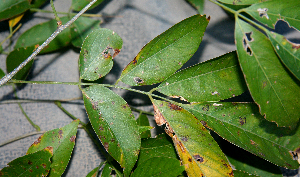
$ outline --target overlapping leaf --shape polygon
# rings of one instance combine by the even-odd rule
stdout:
[[[257,106],[253,103],[238,103],[220,102],[220,103],[184,105],[184,108],[195,115],[205,126],[219,134],[220,136],[238,146],[260,157],[268,160],[277,165],[288,168],[295,169],[299,167],[298,161],[294,160],[292,153],[299,152],[300,145],[299,141],[300,135],[300,130],[297,126],[297,130],[291,131],[289,128],[277,127],[275,123],[268,122],[260,115]]]
[[[72,0],[72,3],[71,8],[76,11],[78,11],[82,10],[85,6],[89,4],[91,2],[88,0]],[[98,1],[94,3],[89,9],[92,9],[99,5],[103,0],[96,0]]]
[[[154,127],[150,127],[149,121],[147,115],[143,114],[140,114],[137,120],[136,121],[139,126],[140,133],[141,131],[141,130],[145,130],[146,131],[142,131],[141,135],[141,138],[150,138],[151,136],[150,128],[151,129]],[[145,128],[140,128],[143,127]]]
[[[196,8],[199,13],[200,14],[204,14],[204,0],[187,0],[188,2]]]
[[[206,129],[192,114],[180,107],[173,104],[157,100],[154,100],[153,105],[154,105],[155,117],[156,123],[159,125],[166,124],[166,131],[172,138],[178,153],[182,162],[185,167],[186,171],[189,176],[233,176],[232,170],[225,156],[220,149],[218,145],[214,140]]]
[[[44,4],[44,3],[48,1],[49,0],[31,0],[31,6],[29,7],[34,8],[38,8]]]
[[[240,5],[248,5],[262,2],[263,1],[268,1],[266,0],[219,0],[217,1],[222,2],[227,4]]]
[[[235,35],[239,61],[246,80],[247,85],[254,100],[258,105],[260,109],[260,113],[265,116],[266,119],[270,121],[275,121],[280,126],[285,126],[293,128],[296,126],[299,120],[300,100],[300,87],[299,85],[286,69],[277,56],[270,42],[265,35],[264,35],[250,25],[238,19],[236,22]]]
[[[23,47],[35,46],[40,45],[48,38],[50,37],[53,32],[57,29],[57,21],[54,19],[47,22],[36,25],[31,28],[22,34],[18,39],[15,46],[15,49]],[[66,28],[68,29],[63,30],[50,44],[43,49],[40,53],[44,53],[54,51],[66,46],[70,44],[71,41],[70,28]],[[62,17],[61,20],[64,25],[69,19],[68,17]]]
[[[0,171],[0,175],[1,177],[24,176],[46,176],[49,172],[50,167],[51,163],[50,158],[51,158],[53,154],[52,149],[53,151],[52,147],[46,147],[45,149],[35,152],[36,153],[26,155],[18,158],[8,163],[9,166],[4,168]]]
[[[38,151],[48,146],[52,146],[53,148],[53,156],[51,160],[52,161],[51,168],[49,176],[52,177],[61,176],[65,170],[67,166],[71,156],[75,143],[76,136],[78,124],[79,124],[79,120],[76,120],[61,128],[48,131],[38,138],[29,148],[26,154],[30,154]]]
[[[300,30],[300,18],[299,11],[300,1],[298,0],[288,0],[290,1],[282,0],[273,0],[256,4],[255,4],[245,9],[245,11],[257,20],[271,28],[275,28],[275,24],[276,24],[278,20],[284,20],[289,23],[290,26]]]
[[[132,86],[145,85],[149,85],[161,82],[171,75],[180,68],[181,68],[184,63],[189,60],[192,56],[197,50],[199,46],[205,31],[207,25],[209,20],[204,16],[199,15],[195,15],[188,18],[175,25],[160,35],[155,38],[143,47],[143,48],[131,62],[127,66],[123,71],[121,75],[119,80],[123,82]]]
[[[115,169],[114,166],[110,165],[112,164],[106,163],[105,166],[104,166],[102,171],[100,177],[108,177],[113,175],[111,175],[113,172],[114,171],[116,177],[121,177],[123,176],[121,172]]]
[[[93,81],[98,79],[106,75],[111,69],[113,65],[112,59],[119,53],[122,47],[123,42],[120,36],[111,30],[102,28],[103,29],[97,29],[95,30],[87,36],[83,43],[79,58],[79,64],[80,78],[86,80]],[[112,55],[110,50],[113,50],[114,53]]]
[[[274,49],[282,61],[291,72],[300,80],[300,53],[299,49],[300,45],[298,44],[293,43],[288,40],[283,36],[274,32],[270,32],[268,31],[267,33],[270,40],[274,48]]]
[[[247,89],[242,73],[239,66],[237,56],[235,51],[214,59],[201,63],[180,71],[173,75],[169,78],[160,84],[157,91],[169,96],[174,97],[179,97],[184,100],[191,102],[216,101],[225,99],[239,95],[246,91]]]
[[[96,84],[95,86],[91,86],[82,90],[84,97],[84,104],[90,120],[94,130],[98,136],[104,147],[111,156],[120,163],[121,167],[124,168],[124,172],[125,176],[128,176],[135,163],[137,159],[141,143],[141,139],[139,135],[137,123],[136,122],[128,104],[119,96],[109,89]]]
[[[5,20],[20,14],[24,12],[30,8],[30,1],[28,0],[2,0],[0,4],[0,21]]]

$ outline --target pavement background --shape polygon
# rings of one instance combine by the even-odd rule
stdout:
[[[110,74],[105,77],[104,83],[113,84],[120,75],[122,70],[136,55],[145,44],[158,35],[180,21],[197,13],[186,1],[182,0],[105,0],[102,5],[89,12],[103,14],[101,27],[108,28],[120,35],[123,40],[123,48],[121,52],[114,60],[114,66]],[[211,19],[206,31],[202,42],[198,50],[192,58],[184,67],[188,66],[219,56],[236,49],[234,42],[234,21],[219,7],[210,2],[206,1],[205,6],[205,14],[209,15]],[[78,62],[79,50],[74,48],[66,48],[57,52],[45,55],[38,55],[35,62],[28,79],[38,81],[50,81],[77,82],[79,78],[78,73]],[[97,166],[104,158],[87,136],[84,130],[79,130],[77,135],[76,144],[67,172],[64,176],[86,176],[88,172]],[[17,104],[0,104],[0,143],[4,142],[15,137],[35,131],[35,130],[28,122],[22,113]],[[52,103],[46,102],[40,102],[36,103],[23,103],[22,106],[29,117],[45,131],[64,126],[71,122],[71,119]],[[38,99],[45,100],[68,99],[82,96],[77,86],[61,85],[36,85],[28,84],[17,92],[18,97],[22,99]],[[16,158],[25,155],[28,148],[40,135],[35,135],[4,146],[0,147],[0,169],[6,166],[7,163]],[[154,110],[151,104],[145,96],[117,89],[114,91],[121,95],[129,104],[148,111]],[[34,25],[47,21],[53,18],[53,14],[35,13],[25,17],[21,22],[23,24],[20,30],[13,37],[14,41],[25,31]],[[62,104],[66,109],[84,122],[89,122],[82,101],[74,101]],[[12,86],[5,86],[0,88],[0,101],[14,99]],[[67,12],[71,4],[71,0],[54,0],[55,9],[60,12]],[[278,29],[283,34],[297,40],[295,31],[289,30],[286,24],[283,23]],[[0,22],[0,42],[8,35],[8,26],[7,22]],[[5,61],[6,55],[0,55],[0,68],[6,71]],[[42,8],[46,10],[51,10],[50,4],[48,3]],[[152,86],[142,88],[145,90],[151,90]],[[296,176],[297,171],[289,173]],[[6,42],[3,47],[7,47],[9,42]],[[153,121],[153,117],[148,116]]]

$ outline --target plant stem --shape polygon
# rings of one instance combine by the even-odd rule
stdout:
[[[55,38],[58,34],[69,26],[86,11],[90,6],[94,4],[97,0],[93,0],[76,15],[69,21],[64,25],[59,26],[53,34],[40,46],[25,60],[16,68],[11,72],[3,77],[2,78],[0,81],[0,86],[4,85],[6,83],[18,72],[28,63],[45,47]]]
[[[144,111],[133,107],[130,107],[132,111],[135,111],[140,113],[141,114],[153,115],[151,116],[155,115],[151,112]]]
[[[38,9],[36,8],[31,8],[30,11],[35,12],[50,13],[54,13],[51,11]],[[102,14],[82,14],[82,16],[89,17],[102,17]],[[55,12],[58,14],[68,15],[72,15],[73,16],[77,14],[78,13],[63,12]]]
[[[0,43],[0,46],[2,46],[4,42],[8,39],[12,37],[12,36],[22,25],[23,24],[19,24],[6,38]]]
[[[61,104],[61,102],[57,101],[56,101],[53,103],[59,108],[66,114],[74,120],[75,120],[79,119],[77,118],[65,109]],[[81,121],[80,120],[80,124],[84,127],[87,125]]]
[[[57,14],[56,9],[55,11],[55,7],[53,1],[54,0],[50,0],[51,7],[53,12],[58,25],[59,26],[60,26],[62,22],[61,21]]]
[[[0,144],[0,148],[1,147],[5,145],[21,139],[34,135],[38,134],[42,134],[46,132],[47,131],[39,131],[37,132],[33,132],[23,135],[19,136],[4,142]]]

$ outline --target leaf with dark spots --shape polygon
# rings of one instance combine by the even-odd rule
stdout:
[[[171,75],[176,71],[181,68],[184,63],[188,61],[197,50],[199,46],[202,39],[203,35],[209,20],[204,16],[199,15],[195,15],[182,21],[172,27],[160,35],[155,38],[143,47],[137,55],[126,67],[123,71],[118,81],[121,81],[132,86],[149,85],[161,82],[167,78]]]
[[[113,31],[107,29],[101,28],[95,30],[88,35],[85,39],[83,43],[79,58],[79,62],[80,78],[85,80],[92,81],[96,80],[106,75],[111,69],[113,65],[112,59],[119,53],[122,47],[123,42],[120,36]],[[114,54],[109,53],[113,50]]]
[[[182,108],[174,104],[170,103],[169,102],[168,107],[172,110],[176,110],[174,111],[178,110],[182,110]]]
[[[129,175],[138,157],[138,153],[140,148],[141,139],[139,135],[138,127],[130,108],[126,102],[118,95],[109,89],[98,85],[85,88],[82,92],[84,99],[84,103],[89,119],[94,130],[103,145],[107,151],[121,166],[124,170],[125,177]],[[96,100],[98,103],[95,110],[93,104]]]
[[[227,4],[238,5],[249,5],[257,3],[259,3],[263,0],[217,0],[219,1]]]
[[[170,103],[162,101],[157,100],[153,100],[153,104],[155,112],[160,114],[160,116],[164,118],[166,126],[166,130],[169,129],[167,132],[170,137],[172,137],[175,146],[179,156],[182,162],[185,167],[188,176],[198,176],[200,173],[204,176],[228,176],[228,174],[232,172],[232,170],[226,159],[226,158],[213,138],[200,121],[195,118],[191,113],[182,108],[178,109],[170,109]],[[229,166],[223,166],[225,161]],[[192,162],[189,160],[192,159]],[[200,155],[198,156],[193,155]]]
[[[268,122],[260,114],[257,106],[253,103],[239,103],[221,102],[222,106],[215,107],[215,109],[211,109],[207,111],[202,110],[202,107],[207,104],[199,104],[183,105],[182,107],[190,112],[203,122],[205,122],[205,127],[209,128],[228,141],[252,153],[277,165],[282,167],[295,169],[299,167],[298,161],[294,161],[289,151],[293,151],[299,147],[300,131],[300,127],[293,131],[289,128],[277,127],[275,123]],[[288,162],[291,166],[287,166]]]
[[[46,147],[51,146],[52,148],[53,153],[53,157],[51,159],[52,163],[51,166],[50,175],[57,176],[61,176],[63,173],[70,159],[75,143],[76,136],[78,124],[79,124],[79,120],[76,120],[61,128],[48,131],[38,138],[29,148],[27,152],[27,154],[33,153],[38,151]]]

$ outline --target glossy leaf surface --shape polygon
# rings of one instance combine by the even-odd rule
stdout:
[[[200,14],[204,14],[204,0],[187,0],[190,4],[196,8],[199,13]]]
[[[293,43],[288,40],[283,36],[279,34],[272,32],[267,32],[269,38],[274,48],[274,49],[280,58],[281,60],[290,71],[300,80],[300,53],[299,49],[300,45],[298,44]]]
[[[139,126],[140,131],[141,130],[141,126],[147,127],[149,128],[146,128],[146,131],[142,131],[144,132],[140,134],[141,138],[150,138],[151,136],[150,128],[151,129],[153,128],[151,127],[150,126],[149,121],[147,115],[143,114],[142,115],[141,113],[136,121]]]
[[[222,2],[227,4],[240,5],[248,5],[262,2],[263,1],[268,1],[266,0],[219,0],[217,1]]]
[[[286,168],[295,169],[299,167],[298,161],[292,159],[292,152],[298,152],[300,147],[299,143],[300,133],[299,126],[297,130],[291,131],[289,128],[277,127],[275,123],[269,122],[260,115],[257,106],[253,103],[239,103],[219,102],[221,103],[207,104],[200,104],[184,105],[184,108],[196,116],[198,120],[208,128],[215,132],[223,138],[240,147],[254,154],[275,164]]]
[[[280,126],[295,128],[299,120],[300,100],[300,85],[290,74],[277,56],[268,38],[250,25],[240,20],[236,20],[235,36],[239,60],[247,85],[254,100],[258,105],[260,109],[260,113],[265,116],[266,119],[270,121],[275,121]]]
[[[233,97],[241,94],[247,90],[247,87],[244,81],[243,75],[240,69],[237,56],[235,51],[214,59],[201,63],[180,71],[170,77],[166,80],[160,84],[157,91],[169,96],[174,97],[179,97],[184,100],[191,102],[217,101]]]
[[[17,67],[34,52],[35,47],[28,47],[26,48],[19,48],[14,50],[10,53],[9,54],[6,59],[6,65],[7,71],[8,73],[12,71]],[[35,60],[31,60],[28,64],[19,71],[13,78],[14,79],[21,80],[25,80],[28,75],[34,61]]]
[[[46,176],[49,172],[51,163],[50,159],[52,156],[52,147],[48,147],[44,149],[36,152],[35,153],[26,155],[18,158],[7,164],[10,166],[3,168],[0,172],[0,176],[3,177],[32,176]]]
[[[188,176],[233,176],[232,170],[225,156],[220,149],[218,145],[211,136],[204,126],[192,114],[180,107],[173,104],[158,100],[154,100],[155,121],[159,125],[166,124],[166,132],[172,137],[174,144],[182,162],[185,167]]]
[[[73,46],[80,48],[81,47],[84,40],[86,38],[88,34],[92,32],[92,31],[100,28],[100,22],[99,20],[95,20],[91,18],[85,17],[80,17],[72,24],[71,31],[72,41],[71,41]]]
[[[79,124],[79,120],[76,120],[61,128],[48,131],[39,137],[29,148],[26,154],[30,154],[38,151],[48,146],[52,146],[53,148],[53,156],[51,159],[52,162],[49,176],[52,177],[57,177],[62,175],[66,168],[69,162],[75,143],[76,136],[78,124]]]
[[[300,1],[298,0],[291,0],[287,1],[283,0],[273,0],[265,2],[256,4],[255,4],[245,9],[245,11],[257,20],[262,23],[268,26],[269,27],[274,29],[276,24],[278,20],[283,20],[289,23],[290,26],[300,30],[300,18],[299,13]]]
[[[132,86],[145,85],[149,85],[161,82],[171,75],[176,71],[181,68],[184,63],[189,60],[192,56],[197,50],[204,34],[204,32],[209,21],[205,16],[197,15],[188,18],[175,25],[160,35],[155,38],[143,47],[141,51],[137,55],[127,66],[123,71],[121,75],[119,80],[123,82]]]
[[[122,47],[123,42],[119,35],[113,31],[108,29],[101,28],[103,29],[96,29],[86,37],[82,46],[79,58],[79,62],[80,78],[86,80],[93,81],[98,79],[106,75],[111,69],[113,65],[112,59],[119,53]],[[113,50],[113,54],[111,54],[111,50]]]
[[[90,0],[72,0],[72,3],[71,8],[75,11],[81,11],[84,7],[90,3]],[[94,3],[89,9],[89,10],[94,8],[100,4],[103,0],[96,0],[98,1]]]
[[[50,37],[53,32],[57,29],[57,21],[54,19],[47,22],[36,25],[31,28],[22,34],[18,39],[15,46],[15,50],[17,48],[32,46],[41,45],[46,39]],[[70,44],[71,40],[70,29],[68,28],[64,30],[63,30],[54,40],[50,42],[50,44],[43,49],[40,53],[45,53],[57,50]],[[64,24],[70,19],[67,17],[64,17],[60,18],[63,24]]]
[[[185,168],[183,168],[185,167],[180,165],[180,161],[177,159],[170,158],[164,157],[154,157],[150,159],[146,161],[145,161],[139,165],[137,167],[132,174],[131,177],[139,177],[143,176],[144,177],[163,176],[168,176],[172,177],[173,176],[177,176],[183,172]]]
[[[95,86],[91,86],[82,90],[84,97],[84,104],[89,118],[93,128],[103,145],[106,150],[113,158],[119,162],[124,171],[125,176],[128,176],[136,161],[138,157],[141,141],[138,130],[138,127],[133,115],[128,104],[118,95],[109,89],[96,84]]]
[[[0,21],[5,20],[20,14],[24,12],[30,8],[30,4],[29,0],[1,0],[0,7]]]

